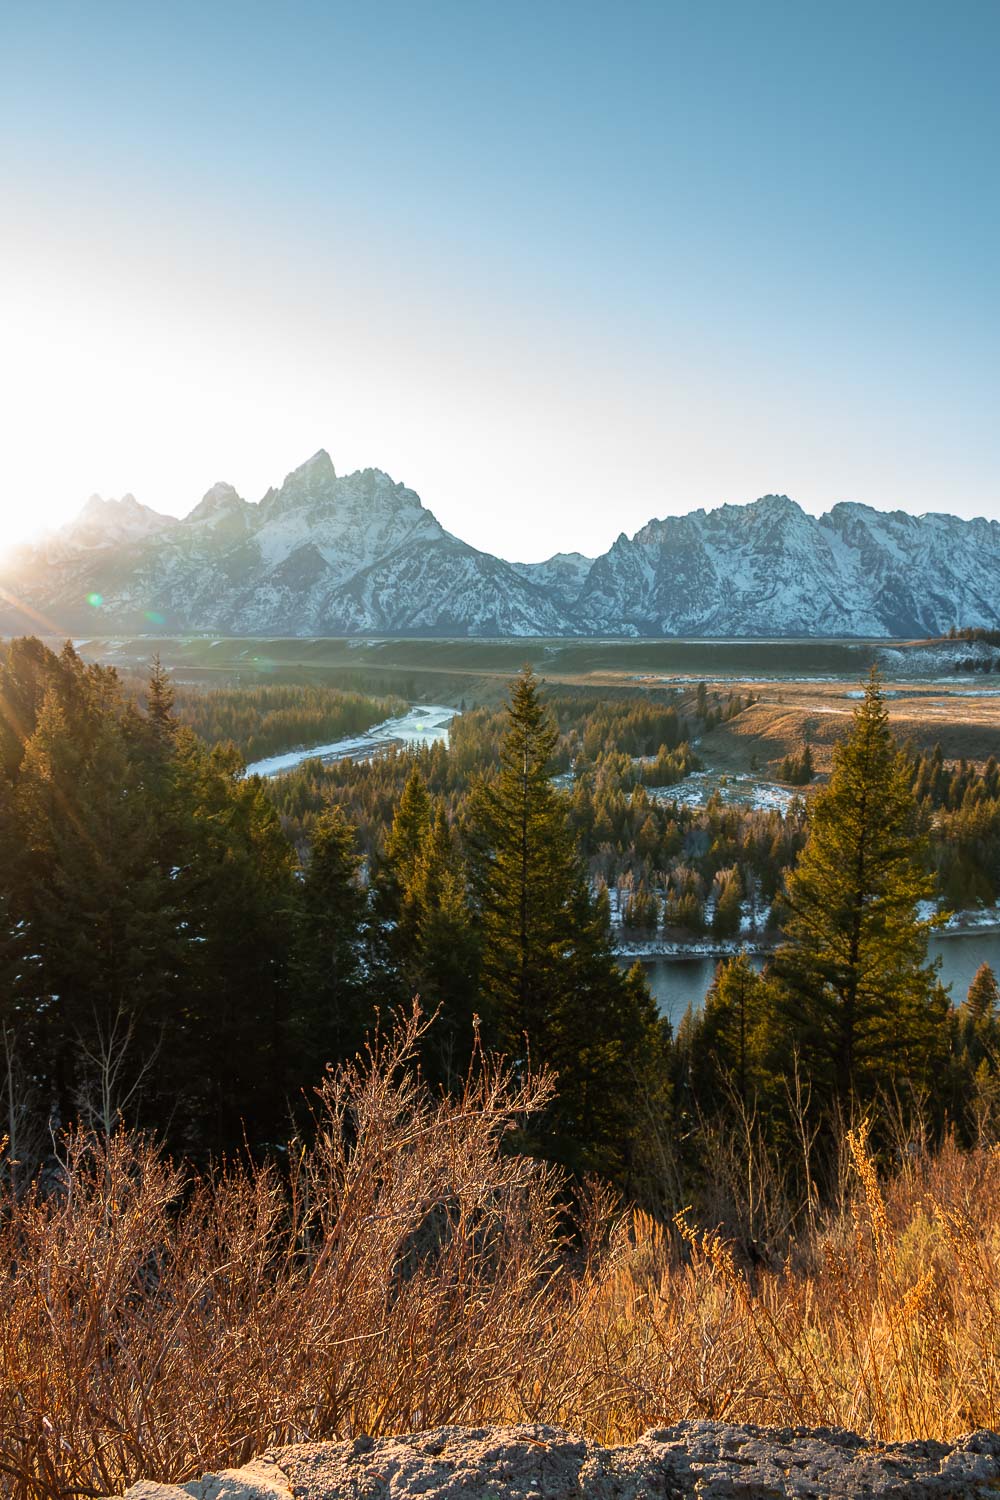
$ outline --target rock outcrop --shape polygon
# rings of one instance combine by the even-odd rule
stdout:
[[[829,1500],[837,1497],[904,1497],[908,1500],[995,1500],[1000,1488],[1000,1433],[976,1432],[953,1443],[926,1441],[878,1446],[842,1429],[773,1429],[690,1421],[646,1433],[635,1445],[608,1449],[551,1427],[447,1428],[400,1437],[311,1444],[277,1449],[244,1468],[215,1474],[178,1486],[141,1482],[127,1491],[127,1500],[386,1500],[633,1500]]]

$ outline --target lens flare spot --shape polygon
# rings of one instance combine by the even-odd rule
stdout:
[[[165,618],[162,614],[155,611],[145,611],[144,618],[147,622],[157,626],[161,626],[165,624]]]
[[[100,608],[103,603],[103,597],[100,593],[92,592],[87,595],[87,604],[94,608]]]

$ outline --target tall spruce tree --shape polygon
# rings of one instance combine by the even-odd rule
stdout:
[[[719,964],[701,1012],[692,1020],[693,1032],[690,1045],[693,1062],[692,1083],[699,1107],[707,1110],[734,1097],[745,1107],[752,1103],[762,1080],[759,1066],[762,1043],[761,1033],[765,1022],[769,997],[768,980],[752,966],[746,950]]]
[[[454,831],[449,825],[443,805],[439,805],[423,838],[407,889],[407,916],[412,935],[409,953],[404,957],[403,968],[409,994],[420,996],[426,1011],[437,1011],[438,1021],[428,1034],[426,1063],[430,1076],[444,1083],[457,1082],[465,1075],[474,1042],[473,1019],[478,1006],[479,937],[469,897],[467,870]]]
[[[360,883],[360,858],[355,849],[355,834],[338,807],[330,805],[315,822],[308,862],[294,900],[292,969],[297,997],[298,1032],[294,1073],[303,1078],[319,1072],[326,1063],[338,1063],[360,1045],[372,1013],[363,970],[363,930],[367,909],[366,895]]]
[[[933,922],[918,916],[918,904],[933,895],[934,883],[925,866],[925,847],[907,759],[893,739],[878,676],[874,668],[849,732],[836,748],[830,782],[812,800],[808,841],[785,887],[784,939],[773,966],[779,982],[779,1046],[798,1050],[817,1097],[846,1111],[869,1102],[881,1090],[930,1083],[935,1062],[947,1046],[947,1000],[937,978],[936,966],[927,962],[927,941]]]
[[[190,1148],[238,1149],[249,1136],[251,1145],[270,1140],[286,1129],[286,1086],[290,1041],[288,974],[291,920],[289,893],[294,873],[294,857],[261,779],[245,776],[242,759],[230,744],[206,752],[189,734],[179,733],[173,774],[186,825],[177,879],[188,943],[183,1031],[174,1028],[170,1054],[179,1073],[178,1090],[183,1100]]]
[[[623,973],[616,964],[609,934],[607,895],[594,896],[569,825],[569,801],[551,782],[551,761],[558,733],[542,702],[535,676],[526,667],[511,686],[508,723],[495,778],[476,787],[470,840],[482,938],[481,995],[493,1036],[517,1059],[529,1051],[534,1062],[557,1070],[558,1099],[533,1147],[577,1170],[599,1170],[630,1191],[638,1191],[643,1178],[643,1149],[651,1124],[663,1121],[666,1102],[665,1048],[668,1040],[641,972]]]
[[[978,1022],[994,1019],[1000,1011],[1000,990],[995,973],[989,964],[984,962],[978,968],[968,989],[966,1003],[970,1016]]]
[[[551,782],[551,763],[558,732],[540,698],[536,677],[526,667],[511,685],[507,731],[500,750],[498,775],[476,787],[472,816],[474,867],[483,941],[482,988],[492,1035],[507,1052],[521,1056],[526,1034],[536,1049],[548,1053],[564,972],[563,960],[572,944],[569,910],[579,879],[578,860],[562,800]]]

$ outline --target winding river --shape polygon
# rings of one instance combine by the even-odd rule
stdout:
[[[361,735],[306,748],[300,748],[251,763],[247,767],[247,775],[258,775],[269,778],[287,773],[306,760],[315,759],[331,762],[350,757],[363,759],[388,745],[448,743],[449,725],[458,712],[455,708],[439,705],[414,705],[405,715],[383,721]]]

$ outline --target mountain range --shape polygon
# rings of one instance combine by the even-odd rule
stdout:
[[[444,529],[415,492],[376,469],[339,476],[322,449],[255,504],[245,501],[230,484],[216,483],[184,519],[158,514],[128,495],[118,501],[91,497],[75,521],[12,554],[0,573],[0,630],[79,634],[369,635],[713,637],[766,636],[908,637],[944,634],[952,625],[1000,628],[1000,523],[934,513],[918,516],[843,502],[816,518],[782,495],[651,521],[631,538],[622,533],[606,553],[594,559],[569,551],[539,563],[512,563],[470,546]]]

